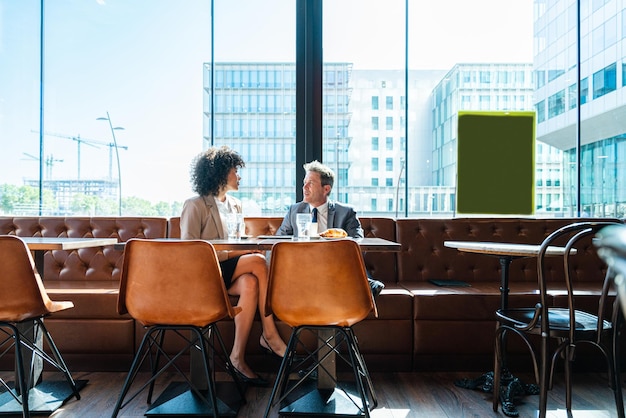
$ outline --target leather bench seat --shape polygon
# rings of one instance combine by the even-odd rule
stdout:
[[[495,323],[495,312],[500,306],[501,265],[497,256],[459,251],[445,246],[444,241],[477,241],[539,244],[551,232],[564,225],[581,220],[572,218],[478,218],[421,219],[397,219],[396,224],[398,242],[402,243],[403,249],[398,255],[398,283],[412,293],[414,306],[414,345],[413,370],[489,370],[492,366]],[[537,301],[537,263],[534,257],[514,259],[510,265],[509,278],[509,306],[533,306]],[[579,249],[580,263],[576,268],[590,306],[599,295],[605,270],[604,264],[598,260],[590,242],[584,247]],[[559,257],[546,258],[547,270],[555,272],[550,281],[558,281],[562,262]],[[428,281],[432,279],[464,281],[471,286],[436,286]],[[513,345],[512,351],[526,352],[522,348]],[[559,303],[556,295],[551,303]]]
[[[115,318],[120,316],[117,312],[117,302],[119,283],[111,280],[105,281],[96,281],[76,280],[72,281],[52,280],[45,280],[45,287],[52,300],[71,300],[74,304],[74,308],[59,312],[54,315],[54,318]]]
[[[499,283],[489,282],[474,282],[468,287],[437,286],[430,283],[403,283],[414,297],[414,320],[452,320],[461,318],[475,320],[493,320],[495,311],[500,307],[501,302],[500,287]],[[510,289],[509,306],[532,306],[539,301],[538,294],[534,286],[527,283],[514,283]]]

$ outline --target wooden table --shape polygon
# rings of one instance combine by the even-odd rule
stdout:
[[[63,404],[63,402],[73,395],[66,382],[42,382],[43,360],[37,356],[33,359],[33,352],[23,347],[22,353],[26,376],[29,376],[31,361],[33,366],[32,380],[29,380],[32,389],[29,395],[29,408],[32,412],[50,414]],[[112,245],[117,243],[117,238],[79,238],[57,237],[20,237],[32,252],[36,268],[45,286],[44,269],[44,255],[47,250],[71,250]],[[41,333],[35,331],[35,327],[31,324],[17,324],[18,329],[43,350],[43,341]],[[14,401],[0,406],[0,413],[21,413],[22,407]],[[86,381],[75,381],[79,390],[83,387]]]
[[[291,237],[285,238],[265,238],[251,237],[246,239],[234,240],[225,239],[205,240],[213,245],[216,251],[230,250],[231,251],[243,250],[258,251],[270,251],[275,243],[285,241],[291,241]],[[401,244],[380,238],[373,237],[369,238],[343,238],[356,241],[364,252],[397,252],[401,251]],[[123,250],[125,246],[125,242],[115,243],[114,248],[118,250]],[[166,241],[180,241],[180,239],[158,239]]]
[[[509,282],[509,269],[511,262],[515,259],[527,257],[537,257],[541,245],[492,242],[460,241],[445,241],[444,246],[462,251],[483,254],[498,257],[502,268],[501,273],[501,309],[506,310],[508,306]],[[561,247],[549,246],[546,252],[546,256],[560,256],[564,255],[565,248]],[[576,249],[572,249],[572,254],[576,253]]]

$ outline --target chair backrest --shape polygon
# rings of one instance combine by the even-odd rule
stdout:
[[[40,277],[35,268],[32,256],[25,242],[20,237],[4,235],[0,237],[0,321],[16,322],[45,315],[50,313],[48,307],[52,304],[44,288]]]
[[[298,242],[286,241],[273,245],[270,266],[267,305],[267,312],[272,312],[281,320],[291,326],[308,325],[322,325],[351,326],[365,318],[371,311],[376,309],[368,283],[362,255],[358,245],[354,240],[347,240]]]
[[[550,294],[554,295],[555,275],[562,275],[565,287],[567,307],[570,311],[570,323],[575,323],[575,309],[586,311],[590,313],[597,314],[600,319],[598,327],[601,327],[603,318],[608,313],[605,309],[611,281],[609,269],[602,260],[598,257],[598,274],[604,274],[602,291],[598,300],[597,312],[591,312],[587,309],[581,309],[577,306],[576,285],[581,282],[580,278],[575,278],[579,263],[576,258],[577,255],[586,252],[596,252],[592,240],[599,230],[607,226],[617,224],[617,222],[595,222],[591,221],[573,223],[562,227],[550,234],[542,243],[539,251],[537,264],[540,295],[542,308],[547,309],[550,305]],[[549,247],[560,246],[564,248],[563,263],[563,268],[560,272],[546,268]],[[584,257],[587,264],[590,257]],[[597,279],[590,278],[589,278],[597,283]],[[547,319],[547,314],[542,317]]]
[[[595,243],[598,248],[598,254],[609,266],[611,275],[614,281],[618,292],[618,296],[622,309],[622,313],[626,313],[626,225],[620,224],[615,225],[610,225],[602,229],[597,233]]]
[[[212,245],[204,241],[172,241],[137,239],[132,239],[126,244],[118,300],[118,313],[123,314],[128,313],[144,325],[184,325],[205,326],[226,317],[234,317],[238,310],[231,305],[226,291],[216,253]]]

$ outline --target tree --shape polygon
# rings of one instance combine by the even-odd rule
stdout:
[[[0,186],[0,207],[3,213],[8,214],[24,214],[35,215],[39,213],[39,189],[31,186],[20,186],[8,184],[4,184]],[[42,212],[54,212],[57,207],[57,203],[51,191],[47,190],[43,190],[43,199]]]
[[[20,186],[3,183],[0,187],[0,213],[8,215],[39,215],[39,193],[38,188],[30,186]],[[101,196],[78,193],[73,195],[69,208],[64,208],[71,213],[62,213],[68,216],[116,216],[118,209],[118,203],[117,199],[103,198]],[[181,202],[167,202],[163,201],[153,204],[147,200],[132,196],[123,198],[122,205],[122,215],[127,216],[162,216],[166,217],[179,216],[183,207]],[[44,189],[43,194],[43,210],[40,212],[44,215],[59,214],[58,203],[52,191]]]
[[[96,196],[91,195],[79,194],[75,194],[72,198],[71,206],[72,214],[77,215],[91,216],[98,215],[98,208],[101,207],[100,202],[101,199]]]
[[[132,196],[134,197],[127,197],[123,199],[122,214],[125,216],[157,216],[157,212],[156,208],[152,206],[151,202],[147,200]]]

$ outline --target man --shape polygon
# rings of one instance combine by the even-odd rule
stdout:
[[[297,213],[313,213],[313,219],[317,221],[317,231],[322,232],[330,228],[340,228],[345,230],[350,237],[357,238],[364,238],[363,230],[355,211],[351,206],[334,202],[328,199],[334,183],[335,174],[330,168],[317,161],[313,161],[304,165],[306,173],[303,184],[303,201],[293,204],[285,216],[281,225],[275,235],[294,235],[294,227]],[[368,278],[373,295],[378,296],[384,287],[383,282]]]

